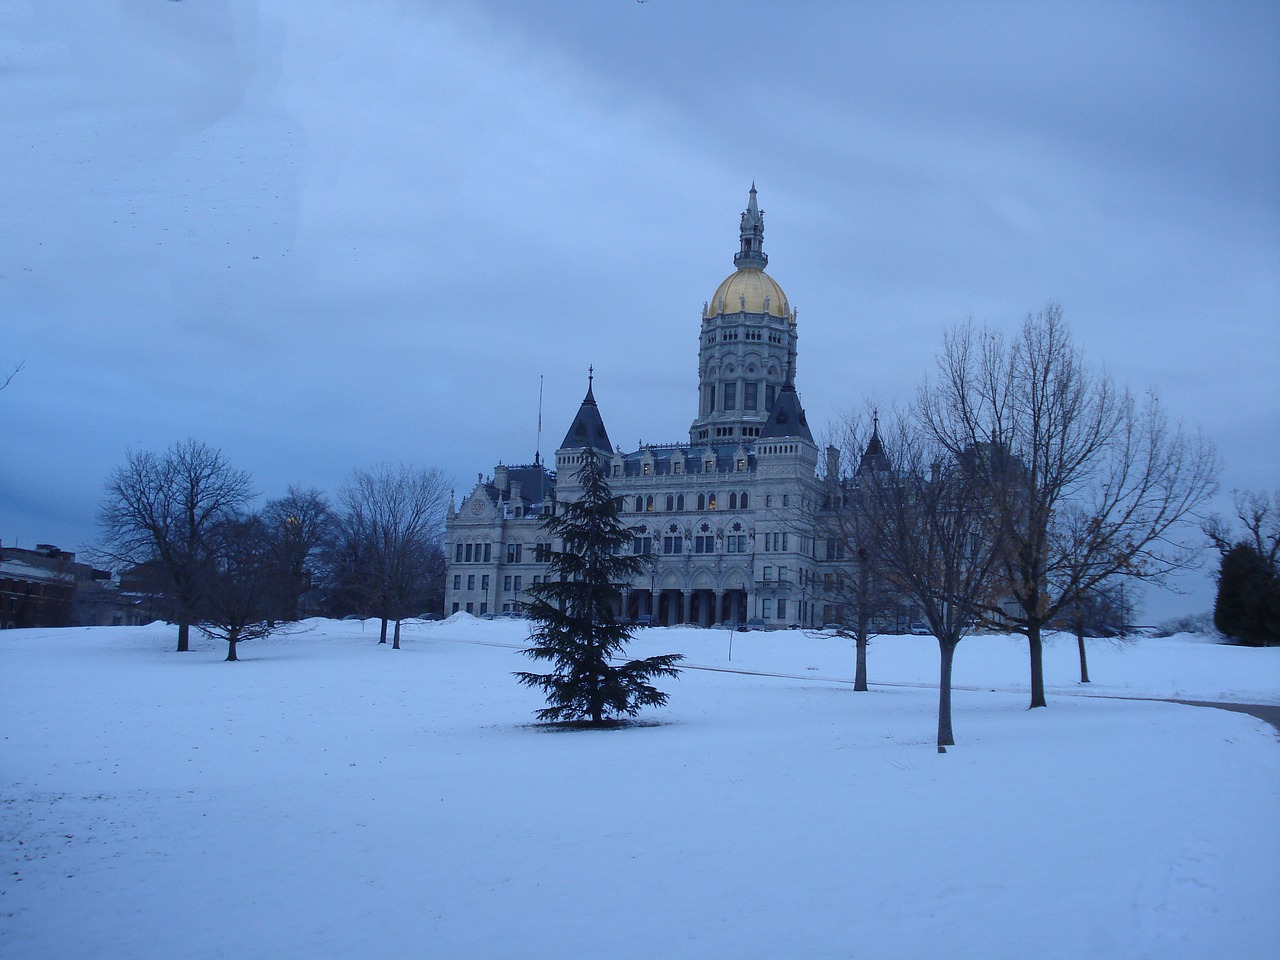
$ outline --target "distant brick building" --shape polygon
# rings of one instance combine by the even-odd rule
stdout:
[[[39,544],[33,549],[0,546],[0,629],[24,627],[67,626],[74,622],[73,604],[77,588],[80,584],[109,578],[109,572],[95,570],[91,565],[76,562],[74,553],[61,550],[51,544]]]

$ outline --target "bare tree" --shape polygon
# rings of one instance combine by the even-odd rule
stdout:
[[[0,392],[8,387],[17,375],[21,372],[25,365],[25,362],[19,362],[14,367],[10,373],[8,373],[0,383]]]
[[[1122,579],[1098,583],[1076,595],[1049,626],[1071,631],[1076,638],[1077,642],[1081,684],[1090,682],[1086,643],[1086,637],[1120,638],[1126,636],[1127,624],[1132,622],[1131,596],[1127,594]],[[1077,581],[1084,581],[1086,577],[1078,577]]]
[[[267,524],[259,514],[227,515],[213,524],[209,532],[210,561],[203,574],[197,626],[206,636],[228,642],[227,661],[237,661],[237,643],[247,640],[264,638],[275,630],[272,608],[276,598],[275,544]]]
[[[216,523],[233,516],[253,497],[249,474],[231,467],[221,452],[191,438],[173,446],[160,455],[150,452],[128,452],[125,465],[113,472],[98,510],[99,544],[95,554],[103,562],[118,569],[148,565],[159,572],[178,627],[178,652],[189,650],[189,633],[198,609],[205,574],[215,552],[209,535]]]
[[[401,620],[411,612],[411,605],[420,598],[428,570],[429,547],[438,543],[443,534],[444,518],[450,494],[448,483],[439,471],[381,465],[368,472],[357,470],[338,496],[342,512],[341,528],[347,545],[364,569],[359,572],[370,610],[381,619],[380,643],[386,643],[388,622],[395,621],[393,647],[399,649]]]
[[[932,437],[960,462],[968,462],[989,517],[989,538],[1000,545],[1004,596],[983,612],[987,622],[1025,634],[1029,646],[1031,707],[1045,706],[1041,630],[1077,597],[1117,575],[1155,583],[1199,561],[1196,548],[1176,535],[1216,488],[1217,458],[1210,444],[1170,424],[1153,391],[1138,400],[1086,365],[1058,306],[1052,304],[1037,315],[1027,317],[1017,338],[1007,342],[1001,334],[961,326],[946,337],[936,382],[921,388],[919,403],[922,421]]]
[[[839,569],[822,573],[814,591],[832,611],[835,620],[823,626],[855,642],[855,692],[868,690],[867,654],[870,640],[878,633],[887,617],[895,610],[901,594],[885,570],[881,556],[884,529],[874,491],[875,474],[888,468],[878,430],[878,418],[873,412],[871,431],[864,430],[865,420],[852,416],[845,420],[841,447],[845,462],[857,465],[848,477],[827,477],[823,506],[815,517],[820,558],[837,562]],[[836,463],[832,455],[828,465]]]
[[[955,649],[989,605],[996,589],[998,550],[987,538],[986,508],[973,472],[906,420],[900,420],[893,428],[885,452],[887,469],[867,475],[863,488],[865,501],[881,528],[878,564],[902,596],[917,605],[939,646],[940,666],[937,746],[941,752],[954,743],[951,712],[951,680]]]
[[[299,619],[301,598],[315,585],[319,553],[332,534],[333,517],[328,500],[321,491],[290,486],[285,496],[267,503],[262,515],[272,545],[273,593],[272,618],[291,620]]]
[[[1235,517],[1243,528],[1243,534],[1236,533],[1232,521],[1225,519],[1219,514],[1211,514],[1202,525],[1202,529],[1223,558],[1236,544],[1245,543],[1252,547],[1263,561],[1274,567],[1280,557],[1280,489],[1271,493],[1233,489],[1231,497]]]

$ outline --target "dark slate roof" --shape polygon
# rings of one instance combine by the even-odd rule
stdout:
[[[589,447],[611,454],[613,450],[595,400],[590,383],[587,393],[574,420],[561,445],[561,449],[569,448],[580,449]]]
[[[521,486],[521,499],[528,505],[539,504],[547,494],[554,494],[555,484],[555,475],[539,465],[508,466],[508,482],[519,482]]]
[[[786,383],[779,393],[766,424],[761,431],[760,440],[784,438],[803,438],[812,444],[813,440],[804,411],[794,387],[791,383]]]
[[[877,426],[873,429],[873,433],[861,457],[859,468],[859,473],[865,470],[880,472],[889,470],[889,463],[883,449]]]
[[[653,473],[658,476],[673,475],[672,465],[677,449],[684,454],[684,474],[701,474],[706,472],[705,465],[708,460],[714,460],[713,472],[736,472],[736,460],[741,444],[714,444],[694,445],[672,443],[668,444],[651,444],[629,453],[618,453],[623,462],[623,477],[643,476],[643,463],[646,450],[653,458]],[[755,441],[749,441],[747,457],[747,472],[753,472],[756,468],[756,460],[752,446]]]

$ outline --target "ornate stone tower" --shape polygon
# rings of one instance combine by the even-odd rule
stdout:
[[[780,286],[763,270],[769,260],[763,249],[763,213],[757,206],[756,187],[752,183],[747,210],[741,215],[739,251],[733,256],[736,269],[717,289],[703,310],[699,356],[699,412],[690,429],[690,442],[696,445],[758,439],[783,388],[795,380],[796,316]]]

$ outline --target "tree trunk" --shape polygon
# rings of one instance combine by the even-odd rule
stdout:
[[[185,615],[179,617],[178,628],[178,637],[177,652],[189,652],[189,639],[190,625]]]
[[[1031,695],[1030,708],[1043,707],[1047,706],[1044,689],[1042,653],[1041,625],[1034,622],[1028,625],[1027,633],[1029,645],[1030,661],[1030,673]]]
[[[867,650],[868,642],[865,636],[861,636],[856,639],[856,666],[854,692],[864,692],[868,690],[867,677]]]
[[[380,635],[379,644],[383,644],[387,643],[388,622],[388,618],[383,615],[380,619],[381,626],[380,627]]]
[[[940,654],[940,672],[938,726],[937,744],[939,748],[954,745],[951,709],[952,666],[956,643],[939,640]]]
[[[229,651],[225,661],[237,661],[237,653],[238,631],[231,631],[228,636]]]
[[[398,617],[395,622],[392,647],[396,650],[401,649],[400,645],[401,627],[401,621]]]
[[[1089,683],[1090,681],[1088,674],[1085,640],[1083,628],[1077,628],[1077,636],[1079,655],[1081,683]]]

